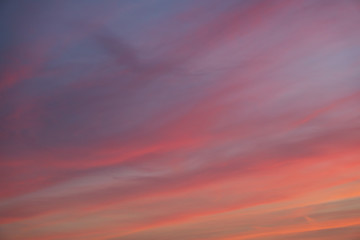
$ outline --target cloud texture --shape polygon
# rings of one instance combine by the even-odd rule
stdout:
[[[1,2],[0,84],[0,238],[6,240],[151,240],[283,240],[287,239],[334,240],[357,240],[360,233],[360,2],[351,0],[339,1],[256,1],[245,0],[173,1],[164,0],[146,1],[20,1]]]

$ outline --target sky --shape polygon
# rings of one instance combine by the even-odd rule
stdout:
[[[114,0],[44,1],[9,0],[0,2],[0,240],[323,240],[360,240],[360,2],[356,0],[316,0],[310,1],[286,0],[180,0]]]

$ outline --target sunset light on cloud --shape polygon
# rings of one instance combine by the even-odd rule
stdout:
[[[8,0],[0,3],[0,215],[0,240],[360,240],[360,1],[354,0],[142,0],[101,1],[97,0],[62,1],[58,0]]]

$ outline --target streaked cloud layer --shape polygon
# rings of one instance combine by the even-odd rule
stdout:
[[[148,239],[167,240],[273,240],[302,239],[319,240],[359,240],[360,231],[360,3],[356,1],[231,1],[210,0],[206,1],[6,1],[1,6],[0,133],[0,238],[7,240],[144,240]]]

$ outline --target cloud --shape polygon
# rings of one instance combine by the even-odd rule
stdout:
[[[18,2],[4,4],[11,14],[2,14],[2,22],[11,22],[10,27],[1,26],[8,35],[0,43],[1,55],[0,84],[0,151],[0,213],[3,233],[6,239],[103,239],[273,239],[295,238],[324,239],[348,233],[345,238],[354,239],[359,219],[352,214],[357,212],[359,170],[359,86],[358,13],[353,2],[325,3],[321,1],[308,3],[277,1],[211,1],[207,3],[152,1],[98,3],[94,1],[73,3],[50,3],[40,1],[33,5]]]

